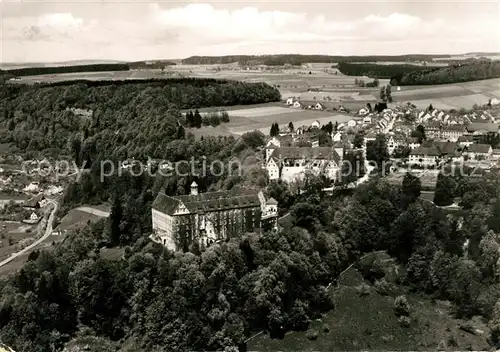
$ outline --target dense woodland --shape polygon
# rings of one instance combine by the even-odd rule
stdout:
[[[328,63],[351,62],[365,62],[386,61],[390,62],[413,61],[428,61],[434,58],[447,58],[451,56],[447,55],[409,55],[387,56],[341,56],[317,55],[281,54],[283,55],[262,55],[258,56],[252,55],[207,56],[193,56],[182,60],[182,64],[201,65],[213,65],[228,64],[237,62],[241,65],[266,65],[273,66],[294,65],[301,65],[307,63]]]
[[[59,350],[74,337],[91,337],[98,342],[99,352],[115,351],[117,345],[128,351],[244,350],[246,338],[261,330],[268,330],[273,337],[280,338],[289,330],[306,330],[311,320],[336,307],[327,285],[334,284],[340,272],[366,252],[385,250],[404,267],[397,280],[408,289],[433,298],[450,301],[456,315],[463,318],[479,315],[490,321],[494,342],[500,337],[500,255],[500,175],[494,171],[480,179],[454,178],[453,195],[462,199],[464,221],[420,198],[421,180],[408,174],[400,186],[390,185],[375,175],[372,181],[353,191],[341,191],[330,197],[322,191],[329,181],[309,174],[298,183],[269,182],[255,155],[266,143],[261,132],[246,133],[238,139],[221,137],[199,138],[180,132],[178,107],[190,103],[186,96],[202,97],[215,105],[223,91],[246,101],[261,96],[272,98],[277,92],[268,86],[213,81],[206,85],[180,81],[161,86],[132,84],[96,86],[82,84],[45,87],[28,87],[2,91],[2,107],[8,107],[2,121],[5,129],[2,136],[19,145],[26,142],[31,151],[53,149],[56,156],[65,151],[81,162],[85,155],[98,155],[80,181],[68,187],[62,202],[62,212],[79,204],[109,201],[112,205],[110,218],[84,229],[75,230],[51,251],[34,252],[19,273],[0,281],[0,340],[20,351],[40,352]],[[266,187],[266,195],[277,199],[281,213],[290,212],[291,223],[277,232],[242,234],[203,250],[192,245],[190,253],[172,253],[146,238],[151,230],[151,203],[160,189],[170,195],[186,194],[193,179],[199,183],[200,191],[231,188],[236,185]],[[127,172],[100,180],[100,159],[122,160],[123,156],[145,156],[152,154],[175,161],[206,156],[208,160],[222,160],[226,165],[233,157],[243,160],[243,174],[169,176],[142,174],[135,176]],[[368,147],[367,159],[377,161],[387,160],[385,140],[379,135]],[[90,108],[102,111],[89,119],[73,116],[68,107]],[[373,267],[370,272],[376,277],[381,268]],[[469,248],[462,246],[470,238]]]
[[[0,142],[11,143],[20,150],[32,154],[40,152],[48,156],[69,155],[82,162],[86,160],[88,167],[98,158],[106,156],[122,160],[129,158],[145,160],[149,157],[175,161],[183,158],[186,154],[176,152],[179,147],[168,144],[174,141],[179,145],[186,142],[178,140],[180,125],[186,125],[186,120],[178,110],[206,106],[221,106],[251,104],[280,100],[280,91],[263,83],[250,83],[197,79],[168,79],[164,80],[109,82],[82,81],[78,83],[70,82],[41,86],[5,86],[1,88],[0,103],[3,113],[0,117],[0,123],[4,127],[0,133]],[[90,112],[90,117],[73,111],[74,107]]]
[[[78,65],[57,66],[49,67],[30,67],[7,70],[1,71],[0,74],[4,74],[10,76],[19,77],[23,76],[44,75],[50,74],[73,73],[93,72],[114,71],[127,71],[130,69],[128,65],[124,63],[111,63],[107,64],[100,64]]]
[[[481,60],[476,62],[467,64],[460,63],[445,67],[432,68],[425,70],[421,70],[409,73],[404,73],[401,75],[395,75],[391,79],[391,85],[422,85],[445,84],[472,81],[496,78],[500,78],[500,61],[485,61]]]
[[[408,64],[403,65],[401,64],[388,65],[369,63],[360,63],[340,62],[338,66],[339,71],[345,75],[354,76],[365,76],[373,78],[391,78],[397,75],[402,75],[407,73],[416,72],[429,69],[425,66],[421,66]]]

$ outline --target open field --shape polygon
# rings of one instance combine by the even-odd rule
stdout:
[[[109,215],[107,212],[99,209],[94,209],[87,207],[80,208],[74,209],[64,216],[60,223],[55,230],[57,231],[61,231],[84,227],[90,222],[96,222]]]
[[[311,64],[310,67],[286,69],[274,68],[270,70],[248,70],[239,68],[237,64],[221,65],[180,65],[169,67],[163,75],[159,69],[106,72],[73,73],[22,77],[19,83],[27,82],[46,81],[53,82],[78,79],[101,80],[144,79],[150,78],[187,77],[226,79],[250,82],[264,82],[277,87],[280,91],[283,99],[293,96],[302,100],[313,100],[338,103],[350,108],[358,108],[377,101],[379,97],[379,88],[362,88],[354,85],[354,79],[361,79],[368,83],[371,79],[367,77],[346,76],[340,73],[334,74],[335,70],[331,68],[331,64]],[[425,108],[430,104],[437,108],[447,110],[465,108],[471,108],[474,104],[482,105],[487,103],[490,98],[500,98],[500,78],[487,80],[444,85],[424,86],[409,86],[393,87],[392,95],[395,102],[411,102],[420,108]],[[386,79],[380,79],[380,84],[385,85],[390,81]],[[230,110],[248,109],[248,107],[235,107]],[[432,65],[446,65],[445,63],[433,62]],[[308,92],[310,88],[318,89],[318,92]],[[211,130],[206,133],[215,133]]]
[[[330,121],[346,122],[352,118],[347,115],[343,115],[325,111],[318,111],[295,109],[282,106],[269,106],[263,107],[233,110],[227,110],[231,119],[229,123],[224,124],[225,128],[230,132],[237,135],[257,129],[267,133],[272,123],[276,122],[281,125],[284,125],[293,122],[295,126],[309,125],[316,120],[323,124]]]

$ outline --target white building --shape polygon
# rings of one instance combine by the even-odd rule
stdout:
[[[278,148],[274,149],[266,164],[266,168],[268,173],[269,179],[274,180],[280,179],[287,182],[291,182],[304,176],[307,171],[317,175],[322,174],[333,180],[337,179],[339,173],[341,169],[341,165],[343,156],[343,147],[334,148],[326,147],[288,147],[286,148]]]
[[[152,224],[153,232],[151,239],[162,244],[172,251],[189,250],[193,244],[205,247],[223,240],[262,228],[277,228],[277,202],[270,199],[266,201],[262,191],[240,187],[234,187],[228,191],[223,191],[203,193],[199,193],[197,184],[193,182],[191,186],[191,194],[172,197],[160,192],[153,203],[152,208]]]
[[[317,120],[315,120],[311,125],[312,128],[320,128],[321,126],[320,122]]]

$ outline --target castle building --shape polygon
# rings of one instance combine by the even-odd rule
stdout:
[[[202,247],[206,247],[214,243],[260,229],[272,229],[277,227],[278,203],[273,199],[265,199],[262,191],[240,187],[235,187],[228,191],[223,191],[199,193],[197,183],[193,182],[191,186],[191,194],[172,197],[160,192],[153,203],[152,208],[152,222],[153,232],[151,239],[162,244],[170,250],[175,251],[181,250],[188,251],[191,245],[196,242]]]

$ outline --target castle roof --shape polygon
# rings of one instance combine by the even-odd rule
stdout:
[[[286,159],[302,159],[325,160],[333,160],[338,162],[342,159],[338,154],[333,148],[327,147],[286,147],[284,148],[280,148],[274,149],[273,153],[271,154],[271,158],[278,160],[279,158]]]
[[[166,214],[173,215],[176,210],[180,205],[184,205],[190,213],[194,213],[209,212],[225,210],[247,208],[260,207],[259,190],[240,187],[235,187],[228,191],[222,191],[202,193],[194,195],[169,196],[161,192],[158,195],[152,205],[152,208]]]

